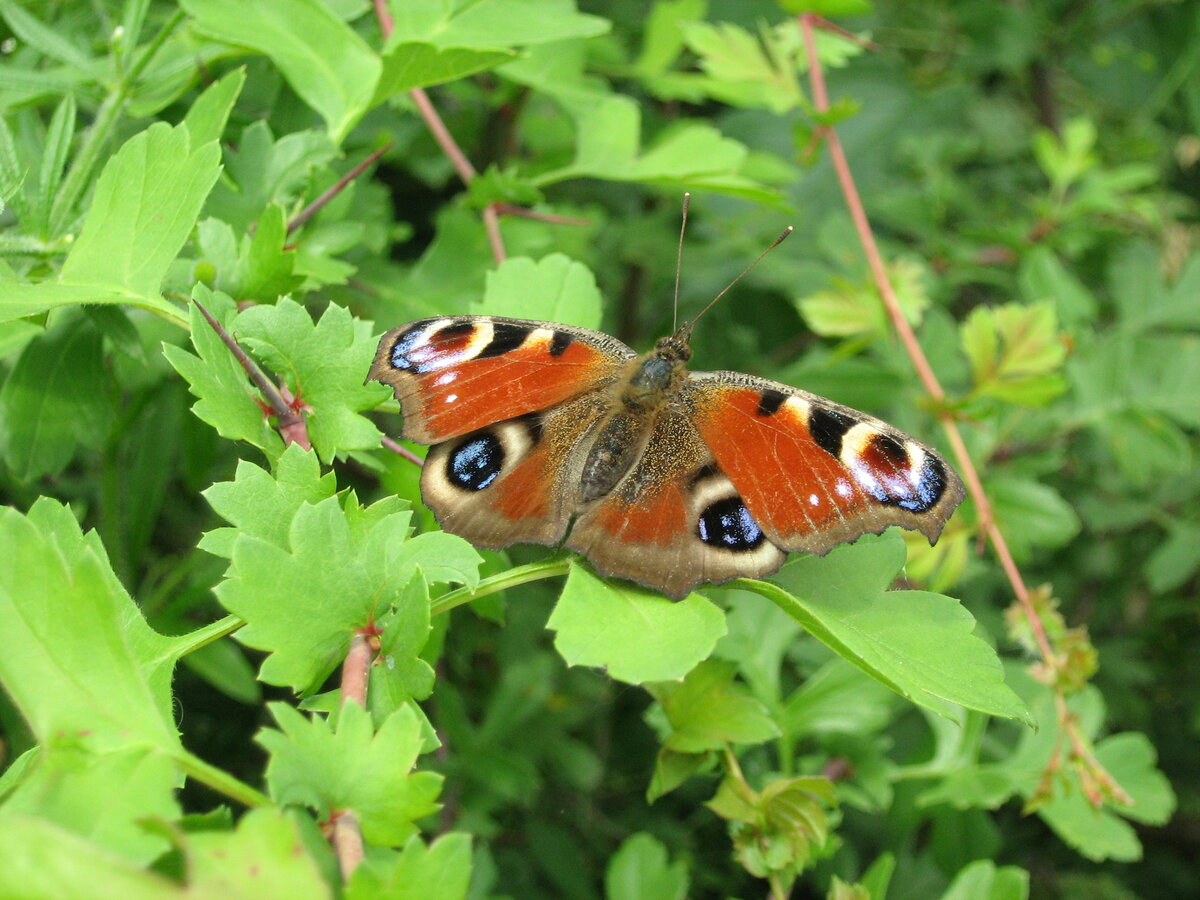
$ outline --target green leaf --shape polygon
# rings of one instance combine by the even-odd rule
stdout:
[[[76,315],[59,322],[55,327],[30,339],[0,389],[0,452],[15,479],[27,482],[45,475],[57,475],[71,462],[80,446],[99,447],[108,439],[112,416],[105,390],[108,379],[103,365],[101,336],[86,318]]]
[[[240,68],[230,72],[206,88],[192,105],[182,123],[187,127],[193,146],[201,146],[210,141],[219,141],[225,132],[225,128],[235,103],[241,92],[246,79],[246,69]]]
[[[941,896],[941,900],[1027,900],[1029,893],[1029,873],[1016,866],[997,867],[991,860],[977,860],[958,872],[953,882]]]
[[[797,79],[799,60],[803,55],[803,48],[799,40],[799,29],[794,21],[787,21],[772,29],[762,28],[757,35],[730,22],[712,23],[697,21],[684,24],[682,30],[687,46],[698,56],[700,65],[708,78],[702,85],[710,96],[736,106],[765,108],[776,114],[783,114],[803,104],[804,97]]]
[[[994,308],[976,307],[960,329],[963,348],[970,362],[977,393],[1028,406],[1043,406],[1066,389],[1065,379],[1058,373],[1066,357],[1066,346],[1058,332],[1054,308],[1049,302],[1028,305],[1008,304]]]
[[[29,815],[0,815],[0,857],[6,861],[0,868],[0,895],[25,900],[96,900],[100,898],[120,898],[124,900],[164,900],[181,897],[177,884],[137,863],[46,819]]]
[[[813,293],[799,299],[796,304],[813,332],[828,337],[849,337],[887,333],[891,326],[885,308],[873,283],[855,283],[847,279],[835,278],[833,288]],[[921,322],[923,313],[931,302],[923,284],[927,279],[925,268],[914,260],[898,259],[888,265],[888,273],[905,319],[914,326]]]
[[[647,689],[662,706],[672,731],[664,746],[668,750],[679,753],[698,753],[708,750],[720,750],[730,743],[759,743],[779,736],[779,730],[762,704],[732,683],[737,670],[735,664],[716,660],[708,660],[698,665],[680,682],[663,682],[647,685]]]
[[[486,289],[476,313],[563,323],[594,329],[600,327],[603,302],[593,274],[585,265],[571,260],[563,254],[554,253],[537,262],[524,256],[509,258],[493,271],[487,273]]]
[[[0,546],[4,547],[5,565],[0,566],[0,632],[5,635],[6,650],[0,657],[0,683],[27,721],[39,745],[4,801],[4,815],[38,815],[136,860],[147,862],[163,849],[162,839],[139,828],[137,820],[147,816],[174,818],[179,812],[173,793],[179,782],[171,757],[181,750],[172,710],[170,680],[180,644],[151,630],[118,580],[95,533],[83,534],[68,508],[43,498],[25,516],[0,506]]]
[[[198,29],[218,39],[234,45],[251,48],[270,57],[296,93],[324,119],[334,144],[339,144],[370,106],[382,68],[379,58],[363,40],[325,4],[317,0],[275,0],[271,3],[248,5],[232,0],[183,0],[182,6],[194,20]]]
[[[439,837],[427,847],[418,836],[410,837],[402,852],[389,857],[373,854],[359,866],[349,880],[344,896],[345,900],[465,900],[472,874],[471,835],[452,832]]]
[[[214,188],[206,209],[211,216],[227,223],[235,235],[249,232],[266,207],[275,202],[287,210],[304,195],[314,177],[314,171],[327,165],[337,153],[326,134],[318,131],[302,131],[286,134],[275,141],[268,123],[259,119],[242,132],[237,147],[225,150],[226,176]]]
[[[394,18],[393,41],[427,41],[441,48],[500,49],[576,38],[593,37],[608,32],[611,26],[606,19],[577,12],[573,0],[482,0],[466,4],[430,3],[390,3],[390,10]]]
[[[67,94],[54,112],[46,136],[39,175],[36,205],[39,215],[38,230],[45,238],[57,233],[59,223],[54,223],[55,227],[51,228],[50,211],[59,186],[75,129],[76,107],[73,94]]]
[[[633,684],[681,678],[710,654],[716,642],[725,630],[723,613],[709,601],[696,593],[674,603],[658,593],[623,582],[602,580],[580,565],[572,565],[560,598],[546,626],[556,632],[555,647],[569,665],[604,666],[612,677]]]
[[[240,301],[250,300],[272,304],[281,296],[299,287],[303,279],[294,273],[296,250],[286,248],[288,236],[283,210],[278,204],[272,203],[263,210],[253,235],[243,235],[240,242],[235,238],[233,229],[228,223],[215,219],[207,219],[199,224],[198,242],[201,259],[215,268],[215,278],[205,278],[206,283]]]
[[[1007,536],[1014,553],[1021,557],[1027,557],[1033,547],[1060,547],[1069,542],[1080,530],[1081,524],[1075,511],[1054,488],[1029,479],[1005,475],[997,475],[986,480],[987,493],[991,499],[998,524]]]
[[[423,41],[392,41],[386,46],[382,61],[382,73],[371,105],[376,105],[395,95],[420,87],[426,87],[456,80],[493,68],[516,58],[516,52],[504,49],[489,49],[483,50],[461,47],[439,47]]]
[[[186,835],[181,842],[186,865],[187,896],[217,896],[233,900],[275,896],[298,900],[329,900],[331,893],[315,862],[305,851],[295,823],[282,811],[264,808],[252,810],[240,818],[235,832],[203,830]]]
[[[1156,593],[1164,593],[1178,589],[1200,568],[1200,526],[1190,522],[1174,520],[1167,524],[1168,536],[1154,551],[1146,561],[1145,572],[1149,586]]]
[[[313,691],[344,658],[354,631],[384,620],[396,605],[420,600],[405,589],[419,568],[428,581],[456,581],[475,586],[479,556],[464,540],[444,533],[430,533],[409,538],[411,512],[400,509],[401,502],[393,497],[364,509],[348,497],[346,510],[333,497],[300,507],[290,525],[287,547],[280,547],[257,535],[242,534],[234,541],[230,577],[215,590],[224,607],[248,622],[237,636],[244,644],[271,652],[262,667],[260,679],[272,684],[289,685],[302,692]]]
[[[785,566],[774,580],[786,590],[764,583],[748,583],[802,624],[813,636],[872,677],[921,706],[954,720],[962,714],[955,705],[1029,722],[1028,711],[1004,681],[1002,666],[993,648],[972,633],[975,619],[954,599],[929,592],[885,590],[906,560],[903,539],[893,532],[878,537],[867,535],[853,544],[838,546],[825,557],[799,556]]]
[[[220,149],[214,140],[193,148],[186,125],[172,128],[159,121],[128,140],[106,164],[97,181],[88,215],[79,237],[63,265],[61,280],[67,284],[79,284],[125,291],[132,295],[131,301],[152,299],[158,304],[162,280],[194,226],[201,207],[219,173]]]
[[[364,361],[370,361],[376,341],[371,322],[354,318],[346,309],[331,303],[315,325],[306,309],[288,298],[275,305],[256,305],[242,312],[233,324],[237,335],[288,387],[305,408],[308,432],[312,444],[325,461],[352,450],[377,448],[381,435],[375,425],[359,412],[377,407],[384,391],[374,384],[364,384]]]
[[[282,731],[264,729],[256,738],[270,753],[266,776],[271,795],[278,803],[306,805],[325,821],[334,812],[351,811],[357,815],[366,842],[396,846],[405,842],[417,831],[414,821],[435,812],[443,776],[430,772],[411,772],[422,747],[421,724],[414,710],[401,706],[374,731],[369,713],[353,702],[340,709],[336,729],[321,715],[308,718],[286,704],[272,702],[269,706]]]
[[[287,549],[291,523],[303,504],[314,505],[333,496],[336,490],[336,479],[333,472],[321,474],[319,461],[315,454],[294,444],[287,447],[277,460],[273,474],[245,460],[240,460],[233,481],[216,483],[202,493],[216,512],[234,526],[217,528],[206,533],[199,544],[200,548],[227,559],[232,557],[233,544],[239,534],[258,537],[279,548]]]
[[[1096,318],[1097,304],[1094,297],[1048,247],[1036,246],[1023,255],[1019,275],[1021,292],[1030,304],[1048,303],[1053,304],[1059,320],[1071,330],[1090,324]]]
[[[686,865],[681,861],[670,863],[666,846],[646,832],[637,832],[625,840],[610,861],[605,874],[605,900],[644,900],[649,897],[658,900],[684,900],[688,893],[689,883]]]
[[[163,355],[188,383],[191,393],[198,398],[192,410],[197,417],[210,425],[226,439],[243,440],[261,449],[271,457],[276,457],[283,449],[283,441],[268,422],[263,410],[257,403],[258,394],[241,365],[193,304],[191,311],[191,341],[199,355],[193,355],[174,345],[163,345]],[[197,284],[192,294],[231,335],[237,306],[228,296],[212,292],[202,284]]]

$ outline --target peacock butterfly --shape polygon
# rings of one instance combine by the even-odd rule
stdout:
[[[960,478],[936,452],[886,423],[813,394],[745,373],[687,371],[693,319],[642,356],[611,336],[587,329],[539,321],[464,315],[419,320],[390,331],[382,338],[368,378],[392,385],[404,418],[403,437],[431,446],[421,477],[422,496],[444,529],[482,547],[501,548],[515,543],[566,544],[608,575],[631,579],[679,599],[701,583],[767,575],[780,568],[789,550],[824,554],[836,545],[894,525],[919,531],[933,544],[964,495]]]

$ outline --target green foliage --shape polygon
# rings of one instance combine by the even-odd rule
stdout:
[[[566,0],[28,3],[0,3],[0,635],[0,897],[657,898],[802,895],[857,900],[1195,895],[1195,864],[1182,845],[1198,809],[1195,600],[1200,562],[1196,436],[1200,428],[1200,244],[1195,226],[1200,87],[1192,72],[1200,23],[1188,5],[820,2],[581,4]],[[420,499],[417,467],[379,444],[400,429],[388,391],[364,380],[380,332],[420,316],[491,313],[607,329],[640,350],[671,329],[680,195],[694,191],[678,315],[691,318],[789,223],[797,232],[707,315],[694,333],[696,369],[753,371],[864,409],[947,451],[936,415],[954,416],[1026,584],[1058,658],[1049,666],[1000,566],[975,548],[990,521],[968,500],[932,549],[919,534],[869,536],[819,558],[797,554],[770,582],[737,581],[672,602],[539,547],[480,552],[441,530]],[[832,166],[827,127],[836,126],[896,295],[947,395],[928,402],[882,306]],[[198,308],[203,305],[299,415],[312,452],[284,437],[255,383]],[[419,87],[479,174],[466,185],[429,131]],[[813,98],[802,13],[838,18],[812,35],[830,102]],[[350,647],[370,650],[365,707],[351,701]],[[365,841],[362,863],[346,874],[345,822]],[[331,191],[358,162],[383,147],[377,167]],[[480,219],[500,210],[501,263]]]

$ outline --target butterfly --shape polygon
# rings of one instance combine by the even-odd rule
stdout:
[[[555,323],[488,316],[459,315],[425,319],[400,326],[383,336],[368,377],[392,386],[403,414],[403,437],[431,446],[421,476],[421,494],[444,530],[482,547],[499,549],[516,543],[562,544],[588,558],[597,570],[681,598],[701,583],[767,575],[780,568],[789,550],[823,554],[840,544],[894,525],[919,531],[933,544],[964,495],[961,479],[935,451],[878,419],[816,395],[760,377],[730,371],[689,372],[691,320],[642,356],[602,332]]]

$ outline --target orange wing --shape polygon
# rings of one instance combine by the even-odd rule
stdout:
[[[404,437],[425,444],[440,442],[503,420],[550,408],[582,393],[607,387],[626,363],[637,355],[618,340],[596,331],[550,323],[485,316],[457,316],[416,321],[384,334],[368,377],[392,385],[404,416]]]
[[[738,372],[692,373],[685,396],[698,432],[768,538],[781,548],[824,554],[836,545],[893,525],[920,531],[933,543],[965,493],[957,475],[936,452],[876,418],[795,388]]]

